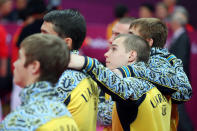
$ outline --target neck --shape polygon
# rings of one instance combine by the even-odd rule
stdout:
[[[173,32],[177,32],[176,31],[182,28],[183,27],[178,25],[176,26],[175,26],[172,28]]]
[[[30,79],[28,79],[25,86],[28,86],[36,82],[38,82],[38,78],[40,77],[36,76],[31,76]]]

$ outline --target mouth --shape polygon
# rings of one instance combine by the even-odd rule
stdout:
[[[105,63],[107,64],[111,62],[107,61]]]

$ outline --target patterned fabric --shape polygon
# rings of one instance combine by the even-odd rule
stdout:
[[[68,97],[70,93],[83,79],[87,78],[87,76],[83,73],[79,71],[68,69],[64,71],[59,80],[55,88],[56,88],[57,91],[59,96],[58,96],[61,102],[64,102]],[[77,50],[73,50],[72,53],[76,54],[80,54],[79,53]]]
[[[99,97],[100,101],[98,105],[98,114],[97,112],[98,116],[97,119],[100,125],[107,126],[111,126],[112,124],[112,112],[114,101],[112,101],[111,96],[109,100],[106,100],[104,96],[101,96]],[[104,100],[101,100],[102,99]]]
[[[56,87],[55,87],[57,91],[59,96],[58,96],[60,101],[63,102],[67,99],[70,93],[83,79],[87,78],[87,76],[83,73],[79,71],[67,69],[61,76],[58,83],[57,83]]]
[[[57,95],[56,91],[53,88],[50,83],[46,82],[42,81],[44,82],[38,82],[31,85],[23,89],[20,96],[21,98],[22,104],[14,111],[9,114],[0,125],[0,131],[33,131],[35,130],[46,123],[55,118],[63,116],[67,116],[71,117],[71,115],[66,108],[61,102],[58,102]]]
[[[152,48],[151,52],[151,56],[148,65],[142,62],[134,63],[133,65],[125,66],[118,69],[124,74],[122,75],[126,77],[130,76],[147,80],[151,82],[156,85],[159,90],[164,94],[172,94],[171,96],[174,101],[174,102],[178,102],[187,101],[191,98],[192,94],[192,89],[190,84],[188,78],[183,70],[183,68],[182,61],[169,53],[166,49]]]
[[[115,97],[116,98],[124,100],[128,100],[129,99],[133,100],[137,100],[142,97],[142,95],[146,93],[148,91],[153,88],[152,84],[147,81],[131,77],[124,78],[120,77],[109,69],[105,67],[99,62],[95,59],[89,57],[85,57],[84,71],[89,74],[92,78],[92,79],[96,81],[102,89],[111,95],[112,95],[113,101]]]
[[[59,100],[65,104],[70,112],[72,114],[73,118],[78,126],[80,131],[95,131],[96,129],[97,116],[98,98],[99,93],[98,92],[98,88],[96,82],[93,81],[90,77],[90,76],[80,71],[72,70],[66,70],[61,76],[56,86],[56,90],[58,94]]]

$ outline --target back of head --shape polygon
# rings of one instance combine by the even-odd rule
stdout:
[[[69,48],[68,48],[66,43],[60,38],[56,36],[47,34],[42,34],[38,33],[40,34],[35,34],[28,37],[23,40],[21,45],[20,47],[24,49],[26,58],[25,65],[26,66],[34,61],[39,61],[40,65],[40,76],[38,80],[39,81],[48,81],[55,84],[58,80],[60,76],[67,67],[68,64],[70,59],[70,53]]]
[[[127,52],[128,52],[132,50],[136,51],[137,53],[137,61],[135,62],[139,62],[141,61],[147,63],[149,59],[150,51],[150,47],[148,43],[143,39],[140,37],[136,35],[130,34],[121,34],[116,37],[115,38],[115,39],[122,38],[123,36],[124,40],[124,43],[123,41],[126,51]]]
[[[45,13],[46,9],[46,6],[44,0],[29,0],[27,4],[26,10],[26,14],[29,15],[40,14]]]
[[[45,15],[43,19],[47,22],[51,22],[53,24],[53,28],[55,32],[57,32],[58,35],[63,38],[70,37],[72,40],[72,49],[74,50],[78,50],[81,46],[85,38],[86,34],[86,23],[84,18],[78,11],[69,9],[67,10],[55,10],[50,12]]]
[[[132,28],[138,28],[139,30],[139,32],[140,36],[146,40],[148,39],[152,39],[153,40],[153,44],[152,47],[156,47],[163,48],[166,42],[167,36],[167,28],[165,24],[160,20],[156,18],[139,18],[141,19],[137,19],[132,22],[130,26],[130,30]]]
[[[128,12],[128,8],[124,5],[119,4],[119,5],[116,6],[114,12],[116,18],[121,18],[125,16]]]

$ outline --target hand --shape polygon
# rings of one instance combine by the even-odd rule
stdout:
[[[77,70],[81,70],[82,69],[85,62],[85,60],[84,56],[81,56],[76,54],[71,54],[70,59],[70,61],[68,67],[69,68]]]

